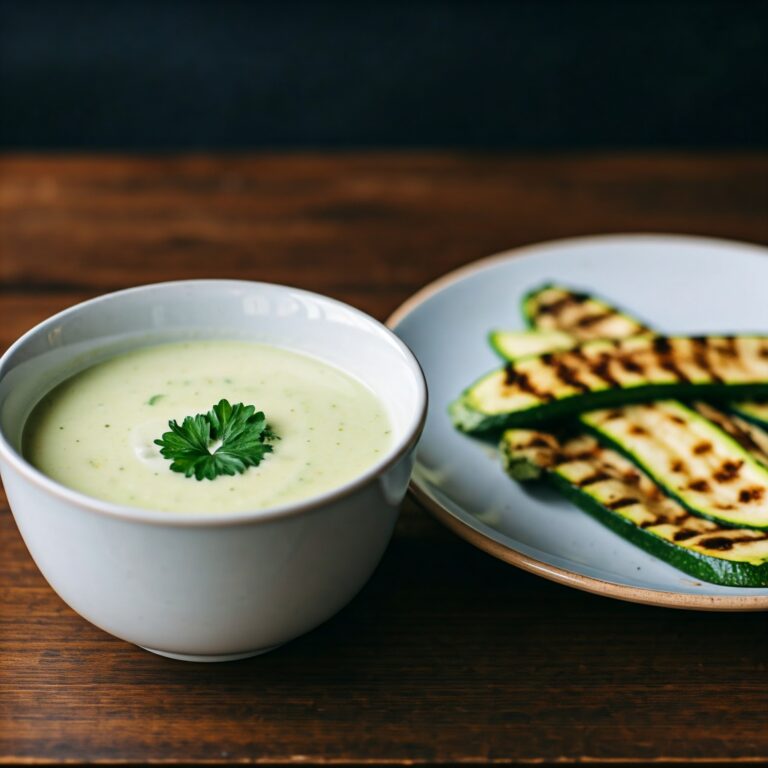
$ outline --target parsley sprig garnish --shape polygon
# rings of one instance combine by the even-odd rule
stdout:
[[[175,420],[169,421],[170,430],[153,442],[161,447],[160,454],[171,461],[170,469],[190,477],[194,475],[198,481],[205,479],[212,480],[222,474],[231,475],[244,472],[249,466],[257,466],[268,452],[273,450],[270,442],[280,438],[268,426],[264,412],[257,412],[254,406],[240,403],[233,405],[223,399],[207,413],[186,417],[180,426]],[[211,445],[220,441],[220,446],[211,453]]]

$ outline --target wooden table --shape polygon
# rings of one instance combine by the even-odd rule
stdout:
[[[768,764],[768,637],[764,615],[687,613],[616,602],[551,584],[496,561],[448,533],[412,502],[406,502],[394,540],[368,587],[341,614],[316,631],[266,656],[224,665],[194,665],[157,657],[105,634],[78,617],[50,590],[30,560],[3,499],[0,524],[0,762],[251,762],[264,764],[615,763],[737,762]],[[52,312],[102,292],[159,280],[216,276],[283,282],[331,294],[383,319],[416,288],[461,263],[521,244],[571,235],[628,231],[680,232],[768,242],[768,155],[573,155],[529,157],[413,153],[362,153],[193,157],[0,157],[0,349]]]

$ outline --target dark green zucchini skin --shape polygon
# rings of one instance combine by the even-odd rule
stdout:
[[[564,496],[603,525],[645,551],[693,577],[709,582],[725,586],[758,588],[768,586],[768,563],[757,565],[720,559],[680,547],[647,531],[615,513],[600,503],[593,497],[583,492],[556,473],[545,470],[544,478]]]
[[[503,440],[500,449],[507,471],[513,479],[523,482],[544,481],[558,491],[566,498],[606,527],[641,549],[698,579],[723,586],[757,588],[768,586],[768,562],[757,564],[714,557],[686,548],[652,533],[611,509],[551,468],[540,466],[530,459],[510,456]]]

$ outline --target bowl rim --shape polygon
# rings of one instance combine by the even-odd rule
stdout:
[[[0,383],[7,373],[10,358],[27,343],[51,326],[80,312],[85,308],[117,299],[126,295],[147,291],[209,285],[240,287],[262,287],[284,290],[333,305],[369,323],[403,354],[403,360],[417,384],[417,404],[413,416],[401,435],[378,461],[342,485],[304,499],[254,510],[221,513],[209,512],[172,512],[136,507],[108,502],[70,488],[49,477],[32,465],[10,444],[0,424],[0,457],[27,480],[45,492],[82,509],[129,521],[174,527],[218,527],[265,522],[312,512],[349,496],[382,475],[415,447],[425,424],[428,400],[428,389],[421,365],[409,347],[383,323],[352,305],[316,292],[278,283],[220,278],[204,278],[156,282],[105,293],[75,304],[43,320],[24,333],[0,357]]]

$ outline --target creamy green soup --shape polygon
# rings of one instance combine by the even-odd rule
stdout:
[[[73,489],[110,502],[155,510],[211,513],[253,510],[306,498],[333,489],[360,475],[384,454],[391,442],[390,425],[382,403],[361,383],[337,368],[307,356],[267,345],[233,341],[192,341],[142,348],[95,365],[60,384],[36,406],[26,426],[22,450],[30,462],[48,476]],[[200,480],[173,472],[154,441],[168,430],[168,422],[206,412],[221,399],[253,406],[264,413],[272,429],[280,438],[258,466],[248,468],[245,473]]]

